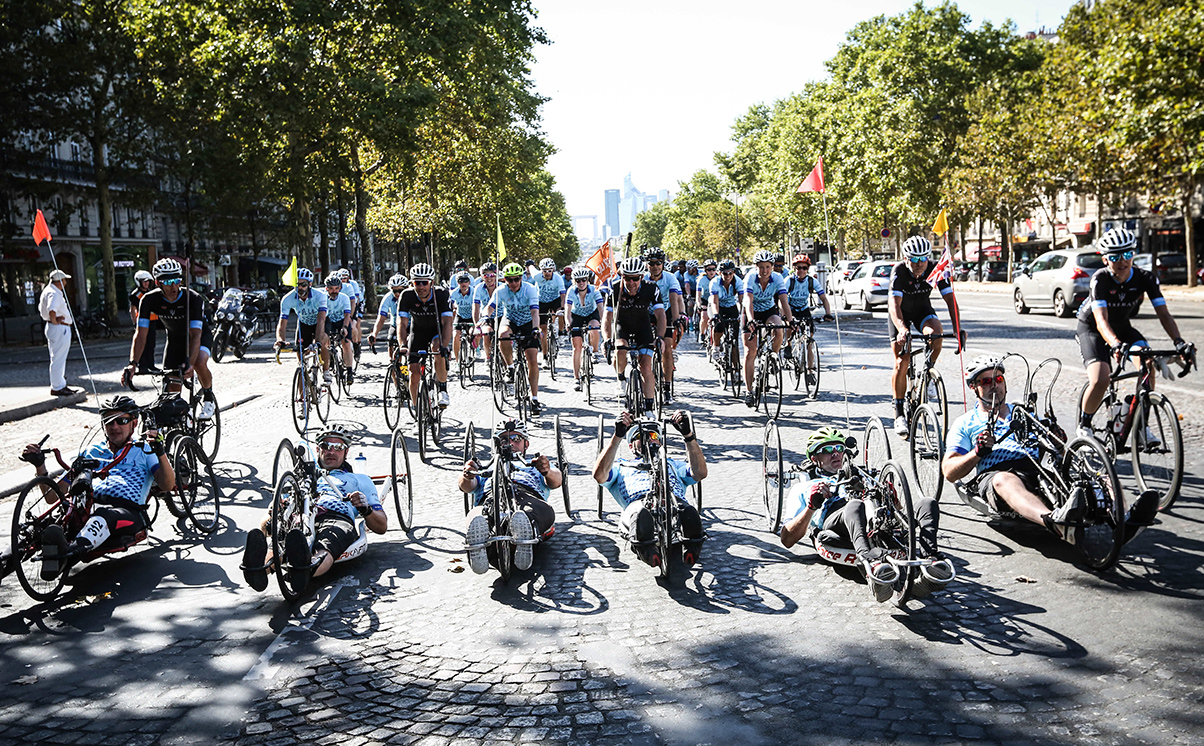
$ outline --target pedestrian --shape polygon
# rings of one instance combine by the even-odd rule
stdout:
[[[39,312],[46,323],[45,332],[50,358],[49,372],[51,389],[51,394],[55,396],[69,396],[78,392],[68,387],[65,377],[66,364],[71,342],[71,329],[73,320],[64,288],[64,280],[71,278],[64,271],[57,269],[50,274],[49,283],[42,291],[39,302]]]

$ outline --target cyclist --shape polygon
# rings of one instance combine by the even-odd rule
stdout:
[[[311,286],[314,279],[313,271],[301,267],[297,272],[297,286],[281,300],[280,309],[281,317],[278,324],[274,349],[279,350],[284,346],[284,337],[290,312],[296,312],[298,317],[295,347],[299,362],[303,362],[304,350],[316,342],[319,348],[324,374],[324,381],[330,384],[329,359],[326,349],[325,333],[327,312],[327,295],[314,293]]]
[[[792,315],[795,319],[811,326],[812,334],[814,330],[811,308],[811,295],[816,295],[822,303],[824,308],[823,321],[830,321],[835,318],[831,311],[831,307],[822,283],[815,278],[809,275],[810,259],[804,254],[798,254],[793,259],[794,274],[790,276],[787,282],[787,293]],[[789,343],[797,329],[791,329],[788,333],[784,354],[788,359],[793,355]],[[806,373],[808,385],[811,384],[814,375],[810,370]]]
[[[460,259],[454,263],[452,271],[449,277],[449,287],[455,283],[458,276],[462,273],[469,274],[469,266],[466,260]]]
[[[370,476],[354,472],[347,458],[354,437],[341,426],[332,425],[317,436],[318,466],[327,472],[327,478],[317,479],[316,511],[312,552],[306,537],[300,528],[295,528],[286,533],[284,551],[289,564],[299,576],[297,585],[325,574],[361,534],[356,520],[362,520],[366,528],[377,534],[385,534],[389,523]],[[248,530],[241,567],[247,584],[257,591],[265,590],[268,583],[268,571],[273,565],[267,539],[271,519],[270,510],[258,527]]]
[[[999,512],[1013,512],[1033,523],[1043,526],[1060,538],[1071,540],[1074,527],[1082,518],[1088,497],[1078,485],[1073,486],[1068,498],[1058,510],[1052,512],[1045,499],[1041,497],[1036,461],[1041,455],[1035,447],[1029,447],[1010,431],[1013,406],[1006,403],[1007,387],[1004,365],[1000,359],[987,355],[979,355],[966,365],[966,381],[977,398],[977,406],[955,419],[948,434],[942,468],[943,476],[952,483],[975,473],[975,477],[969,486],[993,509]],[[1135,501],[1129,515],[1134,529],[1152,523],[1158,504],[1157,492],[1146,492]]]
[[[757,324],[778,325],[783,323],[783,317],[788,324],[792,319],[786,284],[781,275],[772,271],[774,254],[763,250],[754,255],[755,273],[750,273],[745,279],[743,287],[743,305],[745,324],[745,382],[749,393],[745,401],[747,407],[755,407],[757,397],[752,393],[755,358],[758,351]],[[781,329],[775,329],[773,336],[772,346],[775,353],[780,349],[783,337]]]
[[[388,342],[391,354],[396,345],[396,325],[397,303],[408,282],[403,274],[397,273],[390,277],[387,284],[390,292],[381,299],[377,317],[369,337],[370,346],[374,346],[378,336],[387,319],[389,324]]]
[[[411,401],[418,402],[418,392],[421,375],[418,364],[420,351],[439,352],[434,361],[439,408],[445,408],[450,404],[447,389],[447,360],[451,353],[445,343],[451,341],[453,312],[448,291],[444,288],[434,287],[435,271],[428,263],[418,263],[410,269],[411,287],[403,291],[397,303],[397,337],[401,347],[398,354],[409,357],[410,369],[409,385]]]
[[[325,279],[325,287],[327,294],[327,313],[325,323],[325,333],[327,338],[341,345],[344,365],[344,373],[349,384],[353,382],[354,375],[353,360],[353,348],[350,339],[350,332],[353,321],[352,310],[353,300],[343,289],[343,283],[338,274],[332,272]]]
[[[543,355],[545,362],[549,361],[547,326],[550,320],[560,317],[558,313],[563,306],[568,287],[561,276],[557,271],[555,263],[551,258],[545,258],[539,263],[540,273],[535,276],[534,283],[538,290],[539,302],[539,314],[541,322],[542,337],[541,342]],[[563,333],[563,325],[557,322],[560,326]]]
[[[473,331],[473,323],[474,293],[471,286],[472,278],[465,269],[454,276],[456,287],[450,291],[449,295],[456,312],[454,322],[454,329],[455,337],[452,347],[453,357],[458,360],[461,335],[466,333],[472,335]],[[475,339],[471,336],[470,337],[475,349]]]
[[[351,301],[352,319],[350,329],[355,361],[360,359],[361,351],[361,326],[365,296],[359,283],[353,280],[350,270],[345,268],[338,270],[338,275],[343,284],[343,291],[347,293]]]
[[[705,339],[709,331],[709,300],[711,292],[711,285],[717,275],[717,265],[714,260],[706,259],[703,265],[703,274],[699,276],[697,282],[696,299],[695,304],[699,311],[700,333]]]
[[[902,247],[907,259],[893,266],[890,277],[890,300],[888,306],[888,331],[894,356],[891,383],[895,411],[894,430],[901,438],[907,434],[907,422],[904,416],[904,400],[907,384],[907,372],[910,356],[910,348],[908,336],[910,325],[925,335],[944,333],[929,297],[933,287],[926,278],[930,267],[932,243],[922,236],[912,236],[905,241]],[[956,328],[959,312],[948,277],[937,278],[935,287],[941,294],[949,310],[950,317]],[[931,359],[934,365],[942,350],[942,340],[938,338],[932,341]],[[938,402],[938,394],[932,381],[928,385],[927,397],[930,402]]]
[[[677,338],[677,325],[681,320],[685,320],[682,288],[673,274],[664,272],[665,254],[660,248],[652,247],[644,251],[643,259],[647,266],[647,272],[644,279],[657,285],[665,307],[666,325],[662,335],[665,340],[662,356],[663,389],[662,394],[665,402],[670,401],[675,364],[674,355]]]
[[[736,266],[733,260],[725,260],[718,265],[719,274],[711,281],[709,289],[709,313],[711,320],[712,346],[718,346],[720,338],[726,327],[733,324],[738,324],[740,312],[739,300],[742,294],[742,284],[736,276]]]
[[[652,490],[650,465],[641,462],[640,427],[635,427],[635,417],[625,410],[615,422],[613,436],[594,464],[593,475],[596,482],[606,488],[623,510],[619,522],[620,532],[640,560],[652,566],[659,566],[660,559],[654,538],[655,520],[644,500]],[[698,561],[705,535],[699,512],[685,500],[685,490],[706,478],[708,469],[689,415],[681,410],[667,420],[685,438],[688,462],[667,458],[669,487],[677,504],[679,527],[683,537],[683,560],[688,568]],[[625,439],[634,458],[616,460],[619,445]],[[656,437],[664,439],[658,425],[653,424]]]
[[[175,474],[156,430],[145,431],[146,444],[132,444],[127,451],[123,451],[133,438],[138,424],[140,409],[130,397],[118,395],[101,403],[100,413],[104,431],[104,443],[96,443],[82,451],[80,457],[99,460],[102,468],[112,464],[107,477],[93,481],[94,503],[91,514],[75,535],[69,538],[60,526],[52,525],[43,530],[41,575],[44,580],[53,580],[72,562],[97,549],[121,545],[146,528],[147,518],[145,508],[152,481],[164,492],[175,488]],[[37,476],[48,476],[44,456],[38,444],[28,444],[20,458],[34,465]]]
[[[138,316],[138,309],[141,299],[155,288],[153,275],[145,270],[139,270],[134,277],[136,286],[129,295],[129,310],[131,319],[137,324]],[[146,342],[138,362],[137,373],[142,374],[158,372],[155,363],[156,332],[162,325],[157,321],[148,325]]]
[[[501,315],[501,309],[496,309],[487,315],[482,312],[488,305],[497,287],[497,278],[498,266],[492,262],[487,262],[480,267],[480,274],[474,287],[473,296],[473,316],[478,336],[489,337],[493,333],[495,326],[495,319]],[[492,361],[493,345],[486,343],[485,348],[487,361]]]
[[[583,267],[575,270],[573,274],[574,288],[567,294],[564,315],[565,323],[570,330],[573,347],[573,369],[575,381],[574,390],[581,391],[583,386],[580,376],[581,356],[583,352],[585,331],[589,331],[589,346],[596,364],[598,360],[598,344],[601,321],[601,310],[604,306],[603,296],[591,282],[591,271]]]
[[[1169,312],[1157,278],[1153,273],[1132,265],[1137,236],[1125,228],[1114,228],[1103,235],[1097,245],[1104,257],[1105,266],[1094,273],[1090,282],[1088,297],[1082,303],[1077,314],[1078,323],[1076,335],[1090,382],[1081,402],[1077,434],[1081,437],[1093,435],[1091,420],[1107,392],[1113,357],[1119,361],[1130,347],[1149,347],[1143,335],[1132,327],[1130,319],[1143,295],[1147,295],[1162,326],[1180,353],[1185,354],[1189,345],[1181,338],[1176,322]],[[1155,446],[1156,437],[1144,431],[1141,436],[1149,446]],[[1133,358],[1133,365],[1140,365],[1140,358]],[[1150,376],[1151,387],[1156,377]]]
[[[783,507],[787,518],[780,532],[780,542],[788,549],[805,537],[813,539],[820,531],[831,531],[852,544],[862,566],[869,577],[879,584],[890,585],[897,579],[897,571],[889,561],[885,549],[870,546],[867,531],[867,515],[864,501],[836,489],[845,459],[846,439],[843,433],[833,427],[823,427],[809,434],[806,442],[807,464],[804,478],[793,484]],[[934,580],[929,590],[939,590],[954,574],[952,566],[937,549],[939,510],[935,500],[925,497],[914,499],[914,512],[917,528],[917,552],[920,557],[938,560],[928,570]],[[879,601],[884,601],[891,594],[875,594]]]
[[[163,258],[152,267],[153,276],[159,287],[143,296],[139,304],[137,325],[132,342],[129,362],[122,375],[122,382],[129,385],[146,345],[150,325],[156,321],[162,322],[166,333],[166,341],[163,364],[165,370],[181,370],[183,378],[189,378],[195,372],[202,388],[203,402],[199,418],[211,419],[217,407],[212,390],[212,375],[208,368],[212,338],[208,320],[204,313],[205,299],[191,288],[182,288],[183,268],[175,259]],[[181,381],[170,381],[167,390],[179,392]]]
[[[560,487],[564,477],[560,470],[552,466],[548,457],[538,454],[528,462],[526,456],[530,441],[524,424],[520,420],[508,419],[501,424],[499,432],[510,453],[500,454],[503,458],[517,458],[527,465],[515,468],[511,473],[515,490],[516,511],[511,515],[509,524],[512,538],[521,541],[537,538],[544,542],[554,534],[555,510],[548,501],[549,491]],[[472,548],[467,551],[470,568],[477,574],[486,573],[490,564],[496,564],[496,553],[485,546],[489,536],[489,526],[484,504],[486,492],[492,487],[490,478],[478,475],[490,466],[473,459],[465,462],[458,485],[461,492],[472,493],[474,507],[467,516],[466,543]],[[529,544],[515,544],[514,565],[521,570],[527,570],[532,564],[534,546]]]
[[[645,411],[654,409],[655,383],[652,368],[653,347],[662,345],[667,324],[663,299],[657,284],[645,280],[645,265],[639,257],[628,257],[619,264],[619,277],[611,282],[610,292],[606,297],[606,307],[603,328],[607,343],[615,346],[615,366],[621,391],[626,379],[626,355],[630,352],[638,357]]]
[[[780,252],[774,255],[773,264],[773,271],[784,277],[786,276],[785,265],[786,258],[784,253]]]
[[[511,262],[503,270],[505,285],[497,288],[485,309],[486,315],[492,315],[495,310],[501,312],[502,318],[498,329],[500,348],[509,370],[509,379],[514,377],[512,338],[519,343],[528,363],[528,380],[531,392],[531,413],[536,416],[541,412],[541,406],[537,399],[539,372],[537,361],[537,351],[539,347],[538,332],[540,321],[538,291],[533,284],[524,281],[523,266]]]

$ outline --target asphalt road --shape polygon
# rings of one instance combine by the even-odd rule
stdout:
[[[1184,417],[1190,466],[1183,496],[1173,512],[1129,545],[1116,570],[1098,577],[1076,565],[1072,549],[1033,527],[986,521],[945,493],[940,537],[960,576],[946,593],[901,610],[876,603],[862,580],[837,573],[806,548],[783,549],[759,518],[762,418],[716,387],[712,370],[695,349],[683,351],[679,406],[694,413],[712,474],[704,483],[708,540],[700,566],[663,584],[621,544],[611,503],[598,521],[591,468],[597,413],[613,414],[613,399],[590,408],[562,377],[542,397],[564,420],[574,516],[566,516],[557,494],[557,535],[510,584],[462,570],[463,512],[454,484],[459,440],[469,419],[484,428],[492,418],[484,386],[454,391],[443,450],[415,470],[416,530],[375,537],[365,558],[341,567],[329,582],[296,607],[283,604],[273,584],[263,595],[244,587],[238,567],[244,534],[268,505],[271,461],[277,442],[292,431],[285,396],[289,366],[276,367],[262,343],[247,360],[218,366],[220,400],[252,399],[225,413],[219,475],[225,490],[222,529],[210,538],[179,530],[163,512],[148,543],[78,570],[59,601],[34,605],[9,576],[0,583],[0,743],[182,743],[476,743],[483,739],[561,743],[1075,743],[1199,743],[1204,732],[1196,713],[1204,693],[1199,657],[1204,589],[1204,485],[1200,482],[1199,375],[1165,388]],[[785,447],[797,459],[805,433],[822,424],[847,424],[858,433],[869,416],[890,416],[883,314],[844,317],[840,346],[830,325],[822,330],[825,393],[814,403],[789,395],[782,420]],[[1037,314],[1017,318],[1005,296],[963,294],[970,351],[1023,351],[1033,362],[1052,354],[1067,362],[1054,393],[1060,416],[1070,417],[1071,399],[1083,380],[1069,322]],[[362,435],[354,452],[372,472],[386,470],[388,441],[379,407],[380,368],[368,357],[357,393],[334,413]],[[56,412],[0,427],[0,448],[52,431],[78,440],[90,415]],[[956,357],[947,354],[940,363],[957,413],[961,409]],[[541,417],[532,448],[552,449],[550,415]],[[1199,340],[1200,316],[1182,303],[1185,336]],[[0,501],[0,526],[8,526],[13,500]]]

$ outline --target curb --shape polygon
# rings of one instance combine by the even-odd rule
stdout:
[[[16,421],[59,408],[80,404],[86,401],[88,394],[82,390],[70,396],[64,397],[54,397],[11,409],[0,411],[0,424]]]

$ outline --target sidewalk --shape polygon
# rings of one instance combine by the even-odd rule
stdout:
[[[88,394],[76,384],[77,393],[70,396],[52,396],[46,387],[39,389],[9,387],[5,389],[5,401],[0,407],[0,424],[17,421],[58,408],[79,405],[86,401]]]
[[[954,283],[955,292],[978,292],[1010,295],[1014,287],[1012,283],[1002,282],[983,282],[966,281]],[[1191,289],[1181,285],[1171,285],[1169,286],[1162,286],[1163,296],[1169,300],[1180,301],[1204,302],[1204,284]]]
[[[88,361],[118,358],[126,358],[129,354],[131,343],[129,338],[114,339],[104,340],[84,340],[84,348]],[[23,365],[32,363],[45,364],[49,361],[46,345],[25,345],[3,346],[3,354],[0,358],[0,365]],[[82,361],[83,359],[78,339],[73,337],[67,361]]]

